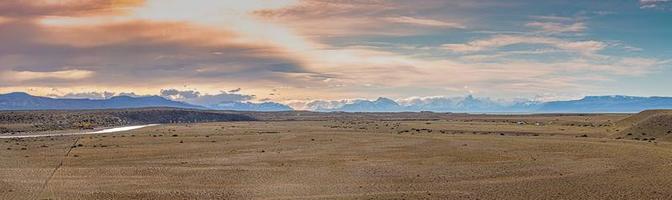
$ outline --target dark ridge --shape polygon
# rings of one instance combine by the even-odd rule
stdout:
[[[90,129],[102,127],[111,127],[131,125],[148,124],[185,123],[213,122],[236,121],[257,121],[254,117],[240,113],[220,111],[214,111],[168,108],[141,108],[137,109],[80,110],[75,111],[71,110],[27,111],[0,111],[0,134],[5,133],[12,133],[80,129]]]

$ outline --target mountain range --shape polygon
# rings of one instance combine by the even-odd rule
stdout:
[[[181,102],[172,101],[158,96],[145,96],[141,97],[119,96],[112,97],[108,99],[59,99],[44,97],[33,96],[26,93],[16,92],[7,94],[0,95],[0,110],[74,110],[97,109],[108,109],[131,108],[156,107],[169,107],[195,109],[204,109],[204,107],[189,104]]]
[[[249,102],[241,102],[229,101],[227,102],[223,102],[216,104],[207,106],[208,108],[218,110],[222,110],[245,111],[262,111],[266,112],[279,111],[290,111],[294,109],[286,105],[278,103],[272,102],[253,103]]]
[[[423,111],[444,112],[496,113],[607,113],[611,112],[632,113],[652,109],[672,109],[672,97],[646,97],[624,96],[588,96],[578,100],[544,102],[525,100],[521,100],[510,102],[505,102],[497,101],[486,98],[476,98],[470,95],[463,98],[449,98],[441,97],[422,99],[406,100],[402,102],[398,102],[387,98],[379,98],[375,100],[358,100],[341,106],[336,108],[326,109],[319,109],[319,111],[367,112],[419,112]]]
[[[483,98],[477,98],[469,95],[465,97],[456,97],[450,98],[444,97],[422,98],[396,101],[388,98],[381,97],[375,100],[356,100],[333,107],[327,108],[317,107],[313,111],[328,112],[418,112],[424,111],[443,112],[498,113],[586,113],[609,112],[622,112],[626,113],[652,109],[672,109],[672,97],[647,97],[625,96],[588,96],[578,100],[541,102],[537,101],[521,100],[505,102]],[[168,99],[158,96],[141,96],[137,97],[123,96],[117,96],[106,99],[64,99],[34,96],[24,93],[17,92],[6,94],[0,94],[0,110],[75,110],[98,109],[138,108],[149,107],[166,107],[196,109],[231,110],[242,111],[292,111],[291,107],[283,104],[272,102],[265,102],[261,103],[226,101],[211,105],[195,105]]]
[[[76,110],[99,109],[143,108],[150,107],[170,107],[175,108],[198,109],[228,110],[247,111],[280,111],[293,110],[286,105],[270,102],[261,103],[241,102],[223,102],[219,104],[211,105],[194,105],[182,102],[170,100],[159,96],[139,96],[135,97],[127,96],[117,96],[106,99],[64,99],[34,96],[20,92],[14,92],[16,93],[0,94],[0,110]]]

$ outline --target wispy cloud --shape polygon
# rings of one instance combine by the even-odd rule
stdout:
[[[672,2],[671,0],[640,0],[640,8],[644,9],[648,9],[661,8],[665,6],[667,6],[668,3]]]
[[[112,15],[127,12],[132,8],[139,6],[145,1],[143,0],[89,0],[85,1],[77,0],[61,0],[57,1],[49,0],[33,0],[29,1],[19,0],[3,0],[0,4],[0,16],[18,17],[22,18],[31,17],[56,16],[81,16],[104,15]]]
[[[444,49],[455,52],[460,52],[464,53],[494,50],[498,48],[519,44],[538,44],[545,45],[563,50],[584,54],[590,54],[602,50],[608,45],[599,41],[588,40],[582,41],[570,41],[558,38],[550,37],[516,35],[496,35],[489,38],[471,41],[466,43],[458,44],[447,44],[441,45]]]
[[[440,27],[451,28],[458,28],[462,29],[467,28],[463,24],[456,22],[445,21],[430,19],[418,18],[403,16],[399,17],[390,17],[385,19],[391,22],[417,25],[424,26]]]
[[[542,22],[534,21],[536,22],[531,22],[526,24],[526,26],[530,27],[539,28],[541,31],[551,33],[577,32],[582,32],[586,30],[587,28],[586,24],[582,22],[571,23],[567,24],[568,23],[552,22]]]
[[[34,80],[54,79],[67,80],[79,80],[91,77],[95,74],[93,71],[74,69],[72,70],[52,71],[48,72],[28,71],[15,71],[11,70],[5,71],[1,71],[0,80],[3,80],[13,82],[20,82]]]
[[[106,91],[100,92],[90,91],[92,92],[73,92],[67,93],[62,95],[54,93],[46,95],[49,97],[57,98],[76,99],[106,99],[114,96],[117,94],[114,92],[110,92]]]

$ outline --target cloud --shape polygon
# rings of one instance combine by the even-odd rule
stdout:
[[[297,101],[298,100],[287,102],[288,103],[286,104],[296,110],[308,110],[315,111],[326,110],[330,110],[342,107],[342,106],[360,100],[358,99],[348,99],[344,100],[319,100]]]
[[[217,94],[204,94],[200,92],[192,90],[163,89],[160,91],[160,96],[170,99],[189,103],[198,105],[207,106],[218,104],[224,102],[242,102],[252,100],[257,97],[254,95],[236,94],[223,91]]]
[[[19,20],[0,24],[0,57],[0,71],[4,72],[0,78],[4,85],[11,86],[21,85],[37,87],[41,86],[46,87],[56,84],[63,87],[85,84],[100,87],[118,86],[132,87],[150,84],[159,87],[183,83],[209,84],[216,80],[222,84],[233,84],[251,79],[258,79],[254,84],[300,84],[290,74],[311,74],[300,61],[284,52],[283,48],[255,43],[240,43],[236,34],[220,29],[200,26],[179,22],[161,22],[134,20],[92,25],[62,25],[44,24],[31,20]],[[77,80],[68,83],[62,80]]]
[[[533,27],[541,29],[541,31],[549,33],[555,33],[576,32],[582,32],[586,30],[587,26],[582,22],[571,23],[567,24],[568,23],[550,22],[540,22],[536,21],[538,22],[531,22],[526,24],[526,26],[531,27]]]
[[[462,29],[466,28],[463,24],[456,22],[443,21],[431,19],[418,18],[403,16],[399,17],[394,17],[386,18],[388,21],[396,23],[401,23],[417,25],[424,26],[440,27],[451,28],[458,28]]]
[[[489,38],[471,41],[467,43],[459,44],[445,44],[441,47],[450,51],[463,53],[483,51],[494,50],[498,48],[519,44],[538,44],[545,45],[572,52],[584,54],[590,54],[601,50],[607,47],[607,44],[599,41],[588,40],[584,41],[569,41],[562,39],[551,37],[530,36],[516,35],[496,35]]]
[[[243,89],[239,88],[236,88],[238,89],[229,90],[228,93],[236,93],[241,91]]]
[[[22,18],[29,17],[52,16],[80,16],[103,15],[108,15],[115,14],[126,11],[131,8],[142,4],[145,0],[61,0],[57,1],[49,0],[32,0],[28,1],[22,0],[4,0],[0,2],[0,16],[17,17]]]
[[[0,71],[3,75],[0,75],[0,80],[4,81],[13,82],[20,82],[34,80],[54,79],[67,80],[79,80],[88,78],[94,75],[93,71],[74,69],[70,70],[54,71],[47,72],[33,71],[13,71],[15,70]]]
[[[527,23],[530,15],[521,2],[442,0],[413,1],[329,0],[275,1],[252,0],[248,1],[172,0],[124,1],[100,0],[84,1],[66,0],[59,8],[46,0],[30,1],[9,0],[0,3],[0,30],[0,87],[2,91],[36,89],[49,92],[55,86],[69,92],[96,91],[134,91],[140,94],[150,94],[164,88],[163,96],[204,104],[211,104],[220,101],[243,101],[260,100],[287,101],[313,99],[370,98],[380,96],[400,97],[464,93],[463,85],[477,93],[492,95],[531,95],[562,90],[576,92],[596,90],[598,84],[625,76],[655,72],[656,62],[628,60],[628,56],[616,56],[605,50],[613,45],[600,41],[598,36],[586,38],[581,34],[588,22],[576,17],[540,16]],[[529,27],[509,26],[510,18],[499,19],[501,13],[483,13],[487,10],[506,10],[514,15],[523,12],[513,20]],[[38,74],[80,69],[92,73],[78,78],[69,74]],[[22,77],[39,77],[14,80],[4,72],[37,72]],[[260,96],[241,94],[239,89],[219,92],[232,85],[240,86]],[[435,41],[452,41],[467,37],[475,40],[448,44],[439,48]],[[325,101],[304,107],[329,107],[340,103]],[[497,30],[504,20],[507,30]],[[375,42],[385,42],[391,45],[380,45]],[[187,90],[165,88],[195,88]],[[627,74],[628,68],[637,73]]]
[[[319,0],[303,0],[294,5],[283,8],[259,10],[253,13],[263,19],[288,25],[303,35],[314,37],[320,37],[329,36],[333,37],[344,36],[373,35],[400,36],[414,35],[420,33],[437,32],[447,28],[465,29],[465,16],[457,17],[449,16],[439,12],[435,12],[437,7],[460,6],[467,6],[461,1],[426,1],[421,4],[408,1],[349,0],[341,1]],[[411,17],[408,13],[418,13]],[[323,19],[329,19],[327,24]],[[425,27],[423,28],[412,28],[414,27]]]
[[[672,0],[641,0],[639,1],[640,5],[640,8],[643,9],[653,9],[660,8],[664,7],[668,5],[668,3],[672,2]]]
[[[89,92],[73,93],[69,93],[62,95],[54,94],[50,94],[47,96],[56,98],[75,99],[106,99],[115,96],[116,92],[109,92],[105,91],[103,92]]]
[[[121,96],[136,97],[142,97],[147,95],[140,95],[133,92],[122,92],[120,93],[116,96]]]
[[[0,15],[0,24],[8,22],[10,22],[12,19],[4,17],[1,17]]]
[[[190,90],[182,91],[175,89],[162,89],[160,92],[160,96],[167,97],[169,97],[173,99],[189,99],[196,98],[200,96],[200,92]]]

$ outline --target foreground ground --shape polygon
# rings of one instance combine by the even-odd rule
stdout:
[[[617,139],[613,123],[626,117],[622,115],[579,116],[534,116],[518,118],[485,116],[430,120],[369,120],[365,118],[317,121],[278,121],[232,122],[164,125],[120,133],[102,135],[0,140],[0,199],[672,199],[672,144],[666,142]]]

